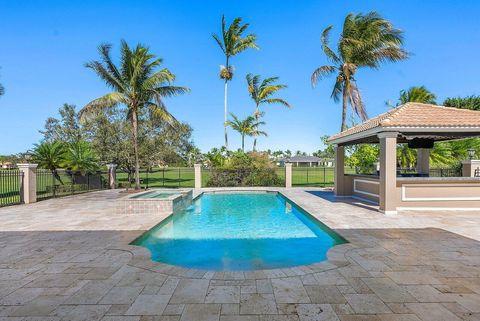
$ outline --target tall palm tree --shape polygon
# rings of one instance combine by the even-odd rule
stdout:
[[[226,63],[220,67],[220,78],[224,80],[224,134],[225,146],[228,150],[227,116],[228,112],[228,81],[232,80],[234,73],[233,65],[230,65],[230,59],[234,56],[244,51],[249,48],[259,49],[256,43],[256,35],[250,34],[243,36],[249,25],[248,23],[242,24],[242,18],[238,17],[234,19],[232,23],[227,28],[226,23],[225,15],[222,15],[221,35],[212,34],[212,36],[222,51],[225,56]]]
[[[246,75],[247,85],[248,91],[250,96],[255,103],[255,109],[254,116],[257,121],[264,113],[260,109],[261,105],[270,104],[279,104],[289,108],[291,107],[289,103],[285,100],[281,98],[273,97],[272,96],[281,90],[287,88],[287,86],[280,84],[276,84],[279,78],[277,77],[272,77],[261,80],[261,75],[253,75],[250,73]],[[255,152],[257,139],[255,135],[253,149]]]
[[[124,105],[128,109],[127,116],[132,126],[132,138],[135,160],[135,188],[140,190],[139,170],[138,135],[139,113],[144,111],[153,119],[164,121],[173,126],[177,124],[176,120],[167,110],[163,101],[163,97],[170,97],[189,92],[189,88],[171,85],[176,76],[166,68],[159,69],[162,60],[149,52],[148,48],[139,44],[134,48],[130,48],[126,42],[121,41],[121,59],[119,64],[115,65],[110,55],[111,46],[107,44],[100,45],[98,49],[101,57],[101,61],[91,61],[84,66],[93,70],[113,91],[88,103],[80,112],[81,119],[89,114],[93,114],[99,110],[118,105]]]
[[[259,121],[253,116],[249,116],[242,120],[232,113],[230,113],[232,120],[227,120],[227,125],[231,127],[241,135],[242,139],[242,151],[245,152],[244,143],[245,136],[261,135],[268,136],[265,132],[259,130],[259,126],[264,125],[266,122]]]
[[[408,53],[401,47],[403,43],[402,31],[396,28],[388,21],[384,19],[376,12],[371,12],[367,14],[349,14],[345,19],[336,52],[329,47],[329,34],[334,26],[329,26],[322,31],[321,39],[322,49],[327,58],[334,64],[321,66],[314,71],[311,77],[311,81],[313,88],[323,77],[336,73],[336,79],[331,96],[336,103],[342,98],[342,119],[341,130],[346,130],[346,123],[347,103],[351,106],[354,112],[365,121],[368,117],[355,77],[358,68],[367,67],[377,69],[383,62],[390,61],[394,62],[408,58]]]

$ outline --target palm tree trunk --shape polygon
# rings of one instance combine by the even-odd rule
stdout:
[[[259,108],[258,104],[257,104],[255,112],[255,118],[258,123],[259,113]],[[256,134],[254,137],[253,149],[254,153],[256,150],[257,138]]]
[[[225,80],[224,89],[224,135],[225,143],[224,145],[227,150],[228,150],[228,142],[227,123],[227,119],[228,109],[227,105],[228,87],[228,82],[229,81]]]
[[[346,122],[347,104],[347,90],[346,85],[345,83],[343,87],[342,104],[342,116],[341,131],[347,130],[346,129]]]
[[[136,190],[140,189],[139,167],[138,144],[138,116],[136,111],[132,111],[132,120],[133,140],[134,149],[135,163],[135,188]]]
[[[243,133],[242,136],[242,151],[245,152],[244,147],[244,139],[245,135]]]

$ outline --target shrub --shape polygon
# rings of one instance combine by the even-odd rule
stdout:
[[[252,152],[250,153],[246,153],[239,151],[231,154],[222,165],[212,167],[210,177],[207,186],[214,187],[256,186],[280,186],[284,184],[283,180],[276,174],[275,167],[266,154]]]

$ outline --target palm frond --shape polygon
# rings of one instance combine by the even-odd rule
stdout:
[[[93,115],[104,109],[105,109],[121,104],[129,104],[126,100],[124,95],[118,92],[112,92],[105,95],[90,102],[79,111],[79,115],[80,119],[84,119],[87,115]]]
[[[315,88],[319,80],[323,79],[324,77],[329,75],[335,72],[336,68],[335,66],[330,65],[326,65],[318,68],[312,73],[311,80],[312,87]]]

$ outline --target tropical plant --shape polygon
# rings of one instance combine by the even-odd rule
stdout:
[[[289,108],[291,107],[289,103],[285,100],[281,98],[273,97],[272,96],[281,90],[287,88],[287,86],[280,84],[276,84],[279,78],[277,77],[272,77],[261,80],[261,75],[253,75],[250,73],[246,75],[248,92],[255,104],[255,109],[254,116],[257,121],[265,113],[260,110],[260,105],[273,104],[279,104]],[[253,148],[254,152],[256,148],[257,138],[258,135],[255,135]]]
[[[85,141],[78,141],[73,143],[72,143],[67,146],[61,163],[62,167],[67,168],[70,170],[77,172],[95,171],[99,169],[99,164],[98,159],[93,150],[91,144]]]
[[[249,116],[242,120],[232,113],[230,113],[232,120],[227,120],[227,125],[231,127],[241,135],[242,140],[242,144],[241,144],[243,153],[245,150],[244,144],[245,136],[255,136],[262,135],[267,136],[266,132],[259,130],[259,126],[264,125],[266,122],[259,121],[253,116]]]
[[[126,42],[121,41],[121,61],[117,67],[110,56],[111,46],[105,43],[98,48],[102,61],[92,61],[86,64],[86,67],[92,69],[113,91],[88,103],[79,113],[82,118],[94,114],[100,110],[123,104],[127,109],[127,119],[131,122],[132,130],[132,138],[135,162],[135,188],[140,189],[139,169],[140,165],[138,142],[139,113],[145,110],[152,119],[156,119],[166,122],[172,126],[176,125],[177,121],[167,110],[163,101],[163,97],[170,97],[189,92],[189,88],[174,86],[172,84],[176,77],[168,68],[158,69],[162,63],[161,59],[150,53],[148,48],[138,44],[135,48],[131,49]]]
[[[459,97],[455,98],[446,98],[443,104],[445,106],[458,108],[476,110],[480,110],[480,95],[477,96],[473,95],[463,98]]]
[[[402,90],[400,93],[399,101],[397,105],[401,105],[410,102],[416,102],[428,104],[436,104],[436,95],[428,90],[425,86],[415,86],[410,88],[407,90]]]
[[[322,31],[321,40],[323,52],[334,65],[325,65],[318,68],[314,71],[311,77],[312,87],[316,86],[318,81],[326,76],[336,73],[335,82],[331,96],[336,103],[342,98],[342,120],[341,128],[343,132],[346,128],[347,103],[351,106],[354,112],[364,120],[368,118],[366,109],[361,96],[355,77],[357,70],[363,67],[378,69],[384,61],[398,61],[408,58],[408,53],[401,47],[403,42],[402,31],[393,27],[390,21],[383,19],[377,12],[371,12],[367,14],[350,14],[345,18],[342,31],[336,52],[330,48],[329,36],[333,26],[329,26]]]
[[[56,141],[51,142],[44,142],[40,144],[36,144],[33,151],[32,160],[37,163],[39,168],[48,169],[59,182],[63,184],[63,183],[58,173],[57,169],[61,168],[63,164],[65,151],[65,146],[62,142]]]
[[[212,36],[222,51],[225,57],[225,65],[220,65],[220,79],[224,79],[224,130],[225,148],[228,148],[227,118],[228,112],[228,81],[232,80],[234,73],[234,69],[232,65],[230,65],[230,59],[234,56],[250,48],[258,49],[256,42],[256,35],[252,34],[244,35],[249,25],[248,23],[242,24],[242,18],[238,17],[234,19],[232,23],[227,28],[225,16],[223,14],[222,18],[221,33],[220,37],[216,34],[212,34]]]

